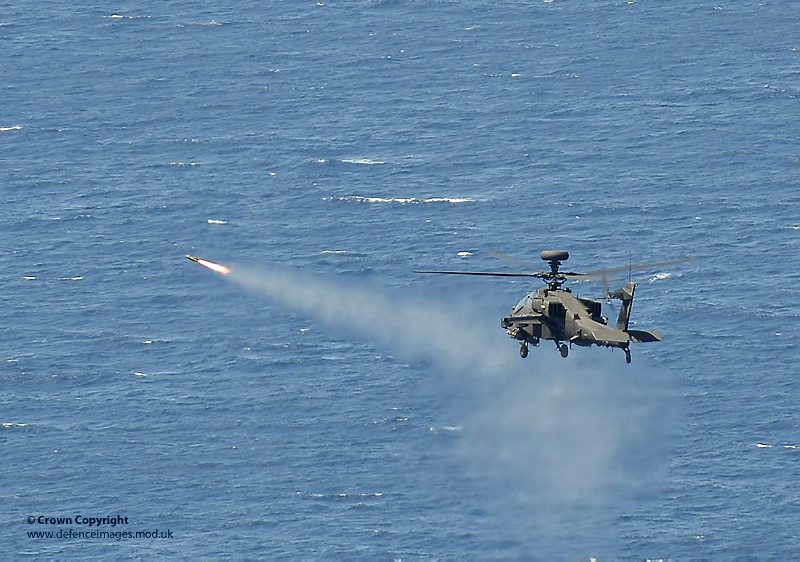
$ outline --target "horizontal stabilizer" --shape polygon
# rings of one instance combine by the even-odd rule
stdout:
[[[663,341],[663,334],[657,330],[627,330],[632,342],[639,343],[659,341]]]

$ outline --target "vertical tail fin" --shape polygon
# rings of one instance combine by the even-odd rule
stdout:
[[[611,297],[620,299],[622,302],[616,326],[617,329],[627,331],[636,287],[636,283],[629,282],[625,287],[614,292]]]

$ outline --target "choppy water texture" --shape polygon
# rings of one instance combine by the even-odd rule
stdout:
[[[2,338],[0,357],[0,553],[4,558],[141,557],[520,559],[788,557],[800,551],[800,430],[798,426],[798,252],[799,8],[790,2],[511,1],[479,3],[388,0],[347,2],[133,3],[76,7],[64,2],[6,4],[0,13],[0,207]],[[638,326],[664,330],[665,342],[635,348],[632,366],[610,350],[576,350],[564,361],[549,344],[522,361],[498,320],[536,282],[415,276],[413,269],[511,269],[489,255],[497,250],[534,262],[544,248],[568,248],[572,270],[692,256],[695,262],[640,273],[634,316]],[[171,529],[173,540],[29,540],[27,531],[58,531],[59,525],[26,524],[27,516],[128,516],[118,530]],[[223,261],[237,272],[229,281],[182,259],[185,252]],[[598,297],[602,288],[584,284],[575,291]]]

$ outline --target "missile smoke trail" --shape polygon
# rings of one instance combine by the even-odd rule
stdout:
[[[465,307],[445,307],[440,304],[387,296],[373,289],[318,279],[287,269],[271,269],[269,273],[238,267],[231,272],[230,279],[251,291],[263,294],[293,309],[320,320],[329,326],[353,330],[360,335],[413,359],[429,360],[450,372],[461,373],[468,371],[491,373],[510,367],[510,358],[505,346],[489,348],[487,342],[497,341],[500,330],[475,325],[474,318],[470,319],[468,311],[457,309]]]
[[[187,255],[193,261],[224,276],[241,286],[336,329],[348,329],[407,358],[427,361],[452,375],[448,380],[474,395],[474,409],[465,415],[461,454],[475,467],[497,480],[537,494],[553,502],[577,502],[622,488],[643,490],[659,477],[667,455],[674,408],[666,379],[641,365],[626,365],[596,349],[583,356],[577,352],[566,361],[541,355],[521,362],[495,321],[476,317],[475,307],[409,299],[372,288],[354,286],[284,268],[259,269],[227,266]]]
[[[497,340],[497,331],[477,328],[467,314],[451,307],[446,308],[434,303],[406,301],[385,296],[376,291],[317,279],[289,269],[273,268],[268,271],[239,267],[233,268],[208,260],[189,255],[187,259],[225,276],[246,289],[266,296],[294,310],[300,311],[333,327],[346,327],[370,339],[417,359],[431,360],[450,371],[475,370],[482,372],[496,372],[512,365],[507,353],[487,352],[487,341]]]

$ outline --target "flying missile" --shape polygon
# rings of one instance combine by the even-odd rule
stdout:
[[[232,271],[227,267],[218,263],[191,255],[186,255],[186,258],[200,265],[223,275],[227,275]]]

